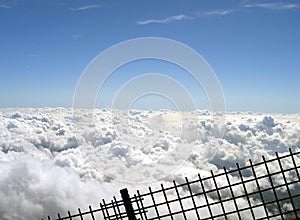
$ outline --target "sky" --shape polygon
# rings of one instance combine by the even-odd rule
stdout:
[[[0,0],[0,108],[17,107],[72,107],[73,94],[80,76],[89,63],[104,50],[120,42],[141,37],[160,37],[172,39],[183,43],[197,51],[213,69],[221,84],[226,101],[227,111],[241,111],[295,113],[300,112],[300,89],[298,85],[300,81],[300,1],[295,0],[285,1],[269,1],[197,0],[133,1],[112,0],[108,1],[92,0],[55,0],[51,1],[29,0]],[[117,90],[132,74],[175,71],[176,79],[189,89],[195,98],[199,108],[209,108],[209,103],[202,88],[195,85],[192,79],[188,78],[184,70],[162,62],[152,61],[141,61],[123,67],[116,71],[103,87],[98,98],[104,107],[112,93]]]

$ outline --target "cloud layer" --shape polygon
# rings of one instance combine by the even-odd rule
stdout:
[[[226,121],[224,139],[214,137],[217,128],[210,112],[206,111],[197,111],[181,114],[167,110],[159,111],[146,111],[132,110],[128,112],[125,124],[117,116],[123,112],[115,114],[109,109],[96,110],[93,114],[83,110],[77,118],[73,118],[71,109],[55,108],[43,109],[1,109],[0,114],[0,169],[1,177],[0,184],[1,192],[0,201],[1,205],[0,214],[0,219],[36,219],[68,210],[75,210],[79,207],[85,209],[90,204],[97,204],[102,197],[110,199],[114,195],[118,195],[118,190],[124,186],[135,191],[138,187],[142,192],[148,186],[162,183],[169,184],[174,179],[178,182],[183,182],[185,176],[194,180],[199,172],[203,176],[210,176],[210,170],[221,172],[224,166],[235,169],[237,161],[242,166],[246,165],[249,158],[255,163],[260,162],[263,154],[267,159],[274,156],[274,150],[283,153],[289,148],[299,152],[300,144],[300,119],[299,114],[291,115],[273,115],[237,113],[226,114]],[[76,126],[80,117],[94,117],[96,124],[86,124],[84,129],[77,131]],[[140,140],[141,148],[130,144]],[[181,126],[187,126],[186,134],[181,133]],[[198,121],[190,120],[192,115],[197,116]],[[239,204],[245,204],[246,200],[240,199]],[[224,180],[218,179],[219,184],[224,184]],[[209,200],[213,201],[217,199],[212,196]],[[195,192],[201,189],[194,187]],[[236,193],[241,189],[235,188]],[[296,158],[298,164],[300,158]]]

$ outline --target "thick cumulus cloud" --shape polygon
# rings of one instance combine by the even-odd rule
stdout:
[[[71,209],[75,207],[85,207],[89,204],[96,205],[99,200],[103,197],[108,198],[108,194],[102,185],[94,181],[82,181],[77,173],[75,173],[72,169],[55,165],[54,161],[48,160],[40,160],[28,154],[19,155],[12,152],[7,155],[1,155],[0,170],[1,179],[0,184],[1,191],[0,194],[1,202],[0,211],[1,219],[7,220],[14,219],[40,219],[48,215],[54,216],[58,212],[65,212],[66,208]]]
[[[198,172],[203,177],[211,176],[210,169],[216,173],[223,172],[223,167],[236,168],[236,161],[242,166],[247,165],[250,157],[254,163],[260,162],[263,154],[267,159],[275,156],[273,152],[285,153],[290,147],[294,151],[299,151],[300,145],[300,114],[293,115],[236,113],[226,114],[225,130],[223,138],[213,136],[217,129],[212,116],[209,111],[198,111],[180,114],[166,110],[158,111],[147,111],[131,110],[124,121],[117,117],[123,113],[114,114],[110,109],[95,110],[92,115],[82,110],[80,115],[73,117],[71,109],[55,108],[45,108],[43,109],[1,109],[0,114],[0,204],[0,219],[37,219],[60,212],[65,213],[66,210],[74,210],[79,207],[85,208],[90,204],[96,204],[103,198],[110,198],[117,193],[120,188],[125,186],[132,190],[140,189],[141,191],[150,185],[171,184],[173,179],[178,183],[184,182],[187,176],[190,180],[198,178]],[[76,129],[76,124],[81,118],[86,116],[93,117],[94,124],[88,123],[80,130]],[[220,178],[216,180],[219,186],[226,185],[226,179]],[[213,183],[208,181],[204,183],[207,190],[214,188]],[[191,190],[196,193],[201,192],[202,187],[194,185]],[[209,196],[209,202],[217,201],[218,197],[213,194]],[[241,207],[247,204],[247,200],[242,198],[238,202]],[[236,186],[233,192],[237,195],[244,190]],[[264,216],[263,210],[257,209],[256,216]],[[228,175],[233,182],[238,180],[237,175]],[[230,197],[230,192],[222,191],[222,197]],[[224,205],[229,209],[234,209],[233,205],[229,202]],[[270,171],[278,169],[278,163],[270,167]],[[249,193],[256,187],[249,183],[248,187]],[[274,183],[281,184],[282,178],[275,178]],[[290,166],[289,161],[283,161],[283,166]],[[206,202],[199,196],[199,205]],[[258,175],[264,175],[263,171],[258,170]],[[139,140],[145,140],[140,147]],[[257,204],[254,197],[251,203]],[[181,193],[188,193],[184,188]],[[243,219],[250,218],[246,214]],[[294,159],[299,163],[299,157]],[[159,180],[158,184],[152,182]],[[287,175],[287,179],[293,177]]]

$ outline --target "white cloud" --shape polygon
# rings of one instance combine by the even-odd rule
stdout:
[[[296,151],[300,151],[300,114],[288,115],[273,114],[267,115],[241,113],[237,114],[226,114],[226,131],[223,139],[213,137],[215,126],[210,112],[200,110],[190,113],[198,115],[199,121],[189,121],[190,117],[186,117],[185,125],[191,135],[200,134],[198,139],[180,134],[182,123],[180,114],[170,111],[131,111],[124,125],[110,110],[98,109],[91,115],[83,109],[77,120],[81,117],[95,117],[95,124],[85,124],[86,128],[81,131],[76,131],[71,109],[55,108],[44,109],[0,109],[0,204],[0,219],[22,219],[18,216],[23,216],[27,219],[37,219],[53,213],[80,208],[84,209],[93,201],[107,196],[103,189],[108,189],[116,196],[120,187],[124,187],[124,183],[120,181],[134,182],[159,179],[165,184],[171,184],[173,179],[179,182],[185,181],[185,176],[192,180],[197,178],[197,172],[203,176],[210,176],[210,169],[216,173],[221,172],[223,167],[235,168],[238,161],[242,167],[247,163],[250,157],[254,163],[260,162],[262,154],[267,159],[274,156],[274,151],[286,152],[289,147]],[[146,147],[132,147],[127,140],[132,137],[141,145]],[[236,196],[243,192],[240,186],[233,189]],[[141,192],[152,184],[137,185]],[[162,176],[168,166],[175,169],[169,171],[169,176]],[[185,152],[177,151],[176,145],[184,145]],[[217,180],[219,186],[226,184],[226,180],[221,178]],[[246,199],[239,199],[239,206],[247,205]],[[255,190],[255,185],[247,184],[249,192]],[[136,184],[129,184],[125,186],[136,191]],[[153,120],[163,122],[160,126],[153,126]],[[228,175],[231,180],[238,181],[238,176]],[[201,191],[201,187],[194,186],[192,191],[197,192]],[[143,143],[143,140],[149,140],[157,134],[156,140]],[[215,201],[219,198],[209,195],[209,201]],[[284,166],[292,166],[288,160],[282,162]],[[213,185],[206,181],[207,189],[212,189]],[[263,169],[258,169],[257,174],[263,175]],[[278,178],[274,177],[274,182],[283,181]],[[295,157],[295,161],[299,164],[300,157]],[[201,204],[206,202],[203,198],[199,198]],[[191,154],[184,160],[186,152]],[[224,197],[231,196],[222,191]],[[293,177],[287,173],[288,179]],[[267,180],[263,185],[269,185]],[[270,170],[277,168],[273,165]],[[155,129],[161,130],[155,133]],[[251,218],[246,216],[242,219]],[[212,152],[217,149],[216,153]]]
[[[199,16],[214,16],[212,15],[218,16],[222,16],[227,15],[233,13],[233,10],[211,10],[213,11],[199,12],[193,14],[195,15],[194,17],[185,15],[183,14],[178,15],[169,17],[162,19],[152,19],[140,21],[137,22],[137,24],[141,25],[145,25],[154,23],[161,24],[166,24],[178,21],[185,20],[192,20],[198,17]]]
[[[145,25],[153,23],[164,24],[170,23],[183,20],[192,19],[192,18],[185,15],[184,14],[180,14],[180,15],[173,16],[162,19],[152,19],[140,21],[137,22],[137,24],[141,25]]]
[[[25,219],[41,219],[49,215],[55,216],[57,212],[64,212],[70,208],[76,211],[75,207],[80,207],[87,208],[88,204],[92,203],[95,207],[99,201],[98,195],[108,198],[107,193],[101,184],[94,181],[82,181],[77,173],[68,168],[57,166],[50,160],[40,160],[28,155],[13,155],[14,158],[5,163],[0,163],[0,172],[1,176],[0,185],[0,200],[1,204],[0,211],[0,219],[14,219],[18,220]],[[80,188],[80,193],[77,192]]]
[[[75,11],[80,11],[92,9],[98,8],[101,6],[99,5],[83,5],[85,6],[81,6],[76,8],[70,8],[70,10]]]
[[[272,10],[286,10],[300,8],[299,4],[295,3],[282,3],[278,2],[276,3],[262,3],[250,4],[246,4],[242,7],[251,8],[262,8]]]
[[[233,11],[231,10],[214,10],[210,11],[203,12],[200,14],[207,15],[227,15],[233,13]]]

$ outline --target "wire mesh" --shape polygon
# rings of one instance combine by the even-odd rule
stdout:
[[[142,220],[169,219],[173,220],[182,219],[186,220],[199,219],[285,219],[300,219],[300,177],[299,172],[300,164],[300,152],[293,152],[289,148],[289,153],[280,156],[276,152],[276,157],[267,160],[262,156],[262,162],[254,164],[250,159],[248,165],[241,167],[237,163],[235,169],[228,170],[224,167],[223,172],[215,174],[211,171],[211,175],[203,178],[199,173],[197,179],[191,180],[185,177],[185,182],[179,184],[174,181],[171,186],[165,186],[161,184],[159,189],[153,190],[150,186],[147,192],[142,193],[138,190],[125,204],[123,200],[117,200],[115,196],[108,204],[103,199],[99,207],[94,209],[90,206],[88,211],[82,212],[79,208],[77,214],[72,214],[68,213],[65,217],[57,216],[56,220],[84,220],[93,220],[97,219],[112,220],[127,219],[131,220],[130,216]],[[128,208],[124,206],[129,206],[132,213],[128,213]],[[48,215],[48,220],[52,219]]]

